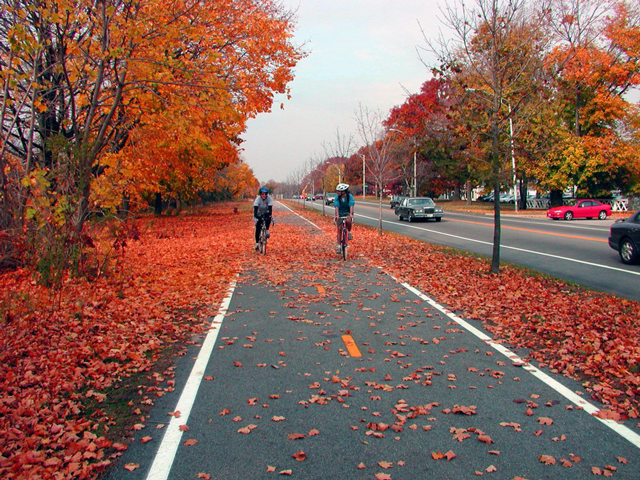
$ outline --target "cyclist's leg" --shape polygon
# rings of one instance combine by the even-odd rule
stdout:
[[[260,237],[260,232],[262,225],[263,219],[260,217],[259,216],[257,223],[256,221],[255,230],[255,240],[256,244],[259,243]]]
[[[271,237],[270,236],[269,230],[271,223],[272,219],[271,216],[267,216],[266,218],[265,216],[265,223],[267,231],[267,238]]]
[[[346,220],[346,225],[348,232],[348,237],[350,241],[352,238],[351,232],[352,226],[352,218],[350,217],[349,216]]]

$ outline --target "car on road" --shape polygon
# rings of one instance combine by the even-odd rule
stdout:
[[[610,235],[608,239],[609,246],[615,250],[618,251],[622,262],[626,264],[632,264],[640,261],[640,209],[625,219],[617,220],[610,228]]]
[[[442,207],[437,206],[431,198],[427,197],[407,197],[402,202],[395,210],[396,214],[401,222],[404,218],[411,222],[418,219],[433,219],[438,222],[441,221],[444,213]]]
[[[392,195],[390,199],[390,208],[395,210],[396,207],[399,206],[404,199],[408,197],[400,195]]]
[[[587,199],[583,200],[570,201],[569,204],[550,208],[547,212],[547,217],[556,220],[560,219],[569,220],[576,218],[585,218],[589,219],[596,218],[603,220],[611,215],[611,206],[595,200]]]
[[[328,205],[333,205],[334,203],[334,201],[337,195],[336,193],[327,193],[325,199],[325,204]]]

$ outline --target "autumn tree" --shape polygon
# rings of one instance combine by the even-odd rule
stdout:
[[[238,160],[237,147],[247,119],[270,109],[274,93],[286,93],[294,66],[304,53],[291,43],[295,18],[275,0],[226,0],[211,2],[184,0],[169,3],[151,0],[134,3],[112,0],[98,3],[24,0],[15,2],[2,1],[4,15],[0,23],[3,93],[1,162],[3,198],[2,228],[20,230],[23,224],[39,220],[70,237],[78,236],[91,212],[112,208],[123,198],[141,199],[152,193],[172,192],[175,198],[188,198],[201,189],[210,188],[216,172]]]
[[[327,159],[332,159],[331,164],[336,164],[338,167],[338,182],[353,182],[356,178],[345,177],[344,174],[345,173],[348,160],[351,156],[354,150],[355,146],[353,135],[349,134],[350,135],[341,134],[339,128],[336,128],[335,137],[331,142],[323,142],[322,145]]]
[[[392,131],[384,125],[384,118],[380,110],[372,110],[360,104],[356,114],[358,132],[364,145],[364,151],[367,174],[372,177],[377,187],[379,206],[378,233],[382,236],[382,201],[383,189],[387,183],[398,178],[398,170],[394,168],[397,161],[392,154],[392,146],[400,131]]]
[[[446,25],[454,32],[454,43],[440,43],[430,40],[429,47],[437,53],[441,63],[440,69],[451,72],[452,82],[457,83],[458,95],[464,95],[486,113],[485,122],[481,121],[472,129],[477,141],[476,161],[485,163],[489,169],[489,179],[494,191],[494,230],[491,272],[496,273],[500,272],[500,240],[501,228],[499,195],[511,166],[511,153],[513,149],[512,137],[507,126],[512,122],[520,104],[525,102],[534,86],[525,81],[525,73],[528,80],[534,79],[542,48],[529,34],[532,25],[540,24],[548,10],[545,2],[537,2],[535,7],[524,1],[476,0],[470,8],[463,0],[450,4],[443,11]]]
[[[436,77],[424,82],[419,92],[409,96],[401,106],[394,106],[384,124],[391,128],[395,124],[402,132],[405,148],[405,156],[409,159],[411,154],[415,154],[415,166],[412,161],[401,164],[406,191],[410,191],[411,180],[416,181],[417,192],[424,191],[432,195],[439,195],[453,188],[459,198],[460,185],[470,185],[469,179],[478,177],[472,173],[472,164],[461,152],[465,151],[465,143],[469,140],[465,130],[460,131],[461,121],[457,107],[462,96],[456,91],[452,91],[449,81],[445,75],[435,72]],[[415,170],[415,175],[409,170],[412,166]]]
[[[623,188],[629,192],[637,191],[638,187],[634,180],[638,167],[638,158],[621,127],[630,123],[624,119],[633,112],[625,94],[640,83],[640,7],[637,3],[621,1],[602,1],[585,2],[557,0],[553,25],[557,43],[547,62],[548,68],[555,79],[553,100],[558,119],[558,141],[536,173],[540,181],[553,191],[556,202],[560,201],[562,190],[569,186],[576,186],[578,196],[607,197],[613,189]]]

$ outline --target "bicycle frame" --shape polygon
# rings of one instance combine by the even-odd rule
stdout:
[[[343,258],[343,260],[347,261],[348,241],[348,233],[349,233],[347,228],[346,221],[347,216],[340,216],[338,222],[340,222],[339,228],[341,228],[340,237],[341,254]]]
[[[262,222],[261,224],[261,228],[259,236],[259,252],[266,256],[267,246],[267,231],[266,222],[263,214],[260,218]],[[272,217],[272,224],[274,223]]]

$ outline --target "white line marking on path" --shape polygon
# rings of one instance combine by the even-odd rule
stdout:
[[[218,314],[213,320],[208,333],[203,343],[175,410],[180,412],[180,418],[172,417],[148,474],[146,480],[166,480],[169,475],[178,447],[179,448],[183,432],[179,429],[180,425],[187,424],[190,413],[207,365],[211,356],[215,343],[231,301],[237,282],[237,278],[231,282],[226,295],[220,306]]]
[[[286,205],[280,202],[277,202],[278,204],[283,206],[284,207],[288,210],[307,222],[316,228],[320,230],[322,230],[321,228],[314,223],[309,220],[296,212]]]
[[[468,331],[506,357],[512,362],[522,364],[524,369],[576,405],[580,407],[595,418],[610,428],[637,447],[640,448],[640,436],[632,430],[627,427],[609,419],[605,419],[595,416],[600,409],[588,402],[553,378],[527,362],[504,346],[497,342],[487,335],[430,298],[417,289],[407,283],[401,282],[392,277],[404,287],[457,323]]]

